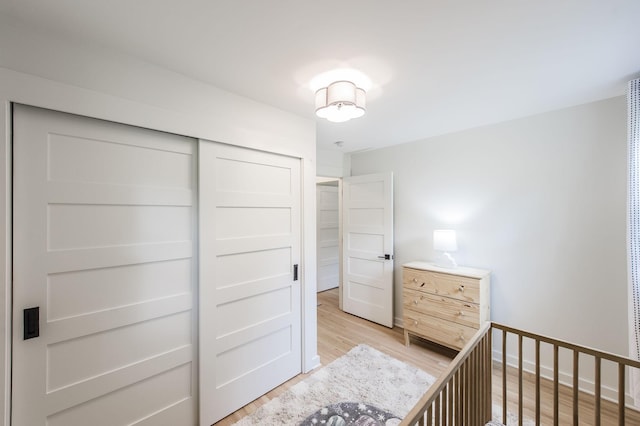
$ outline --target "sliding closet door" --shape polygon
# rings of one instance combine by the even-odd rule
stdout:
[[[12,424],[36,426],[191,425],[196,423],[196,382],[194,293],[195,186],[195,141],[173,135],[19,105],[14,108],[14,235]]]
[[[298,265],[300,260],[300,204],[301,200],[300,163],[298,159],[205,141],[199,144],[200,196],[200,380],[200,424],[208,426],[301,372],[301,294]]]

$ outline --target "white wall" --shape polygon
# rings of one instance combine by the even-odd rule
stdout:
[[[395,317],[402,317],[401,265],[409,260],[433,259],[432,230],[451,227],[458,231],[458,264],[492,269],[492,320],[624,355],[628,353],[626,239],[626,102],[624,96],[608,100],[398,146],[352,155],[352,175],[393,171],[395,183]]]
[[[303,369],[308,370],[320,364],[317,354],[315,276],[316,272],[315,213],[315,126],[314,122],[221,90],[129,57],[122,56],[94,46],[90,48],[79,41],[60,41],[31,29],[26,29],[0,16],[0,239],[0,381],[0,424],[8,425],[10,359],[11,241],[11,173],[10,104],[16,102],[200,138],[270,151],[303,159],[303,282],[304,306]]]
[[[336,148],[335,150],[321,149],[317,149],[317,172],[318,176],[329,177],[344,177],[344,156],[343,152]]]

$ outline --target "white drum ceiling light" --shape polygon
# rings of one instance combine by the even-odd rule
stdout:
[[[316,91],[315,98],[316,115],[321,118],[325,118],[332,122],[343,122],[363,116],[366,110],[365,95],[365,90],[357,86],[351,81],[342,80],[336,81]]]

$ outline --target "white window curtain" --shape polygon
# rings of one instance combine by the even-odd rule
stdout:
[[[630,357],[640,360],[640,78],[628,82],[627,102],[628,106],[628,232],[629,295],[629,317]],[[631,390],[635,405],[640,407],[640,372],[632,368],[631,377]]]

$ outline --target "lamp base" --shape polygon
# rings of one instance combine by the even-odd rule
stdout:
[[[435,263],[436,265],[445,268],[456,269],[458,266],[455,260],[451,254],[447,252],[443,252],[442,255],[437,257]]]

